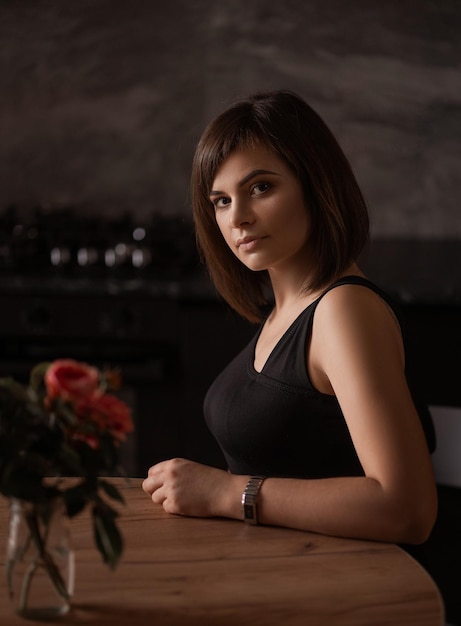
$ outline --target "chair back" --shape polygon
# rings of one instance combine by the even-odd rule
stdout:
[[[432,456],[435,477],[437,484],[454,487],[461,487],[461,407],[430,406],[430,410],[433,420],[436,436],[436,449]]]

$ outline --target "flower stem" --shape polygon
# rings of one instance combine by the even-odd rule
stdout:
[[[46,549],[46,541],[49,528],[45,526],[44,537],[41,536],[37,512],[35,509],[31,512],[26,513],[25,518],[30,535],[37,548],[37,555],[33,560],[26,574],[21,594],[21,610],[26,607],[31,581],[38,567],[42,562],[49,575],[50,579],[58,594],[69,601],[70,596],[62,576],[51,555]]]

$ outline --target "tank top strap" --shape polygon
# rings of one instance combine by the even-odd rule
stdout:
[[[399,303],[386,292],[370,280],[364,277],[353,275],[348,275],[339,279],[327,287],[318,298],[314,302],[312,306],[313,311],[311,316],[310,323],[312,324],[314,311],[321,300],[327,293],[338,286],[347,285],[360,285],[368,288],[382,298],[382,299],[390,308],[396,317],[402,331],[403,331],[403,315]]]
[[[341,278],[336,281],[326,288],[324,292],[320,296],[316,302],[317,302],[327,293],[336,287],[347,284],[358,285],[364,286],[370,289],[379,295],[387,302],[393,306],[394,303],[388,294],[370,280],[364,277],[353,275],[349,275]]]

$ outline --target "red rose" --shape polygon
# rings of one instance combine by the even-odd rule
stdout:
[[[100,386],[100,371],[94,367],[69,359],[56,360],[50,365],[45,374],[45,384],[47,391],[46,405],[52,408],[54,400],[58,399],[68,403],[77,418],[78,424],[72,427],[70,434],[72,438],[86,441],[92,448],[97,448],[99,444],[96,431],[108,433],[114,439],[118,441],[124,441],[126,433],[133,431],[132,415],[129,407],[115,396],[108,394],[104,394]],[[105,372],[105,380],[108,375],[112,372]]]
[[[70,359],[61,359],[53,362],[46,371],[45,378],[45,383],[49,401],[58,397],[66,401],[71,401],[87,395],[92,394],[98,389],[99,383],[99,373],[97,369],[85,363],[81,363]]]
[[[130,409],[125,403],[113,395],[107,394],[102,395],[95,393],[90,396],[79,398],[76,404],[76,410],[77,414],[82,421],[89,420],[96,424],[100,430],[109,432],[117,440],[122,441],[126,438],[126,434],[133,430],[133,423]]]

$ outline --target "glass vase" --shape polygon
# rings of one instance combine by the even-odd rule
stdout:
[[[54,619],[66,614],[70,608],[70,600],[73,593],[75,571],[74,556],[70,543],[69,520],[65,513],[64,506],[60,498],[44,504],[38,504],[12,499],[10,503],[10,516],[6,560],[6,571],[9,593],[15,612],[24,618],[40,620]]]

